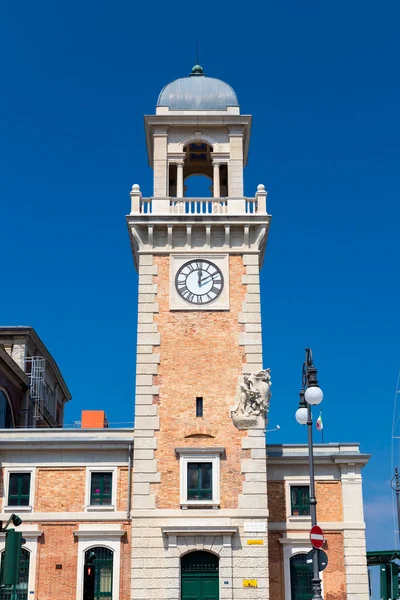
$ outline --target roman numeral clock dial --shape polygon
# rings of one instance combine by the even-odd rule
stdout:
[[[201,259],[196,259],[187,262],[176,272],[175,283],[176,289],[181,298],[190,304],[201,305],[209,304],[219,297],[223,289],[224,282],[221,270],[213,263],[207,260]]]

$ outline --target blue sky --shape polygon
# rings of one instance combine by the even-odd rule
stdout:
[[[147,163],[142,114],[153,114],[159,90],[170,80],[188,74],[195,61],[196,36],[200,36],[200,61],[208,75],[222,78],[235,88],[243,111],[254,116],[249,162],[245,172],[245,193],[252,197],[259,182],[269,190],[268,206],[273,219],[262,277],[265,365],[272,368],[273,387],[270,426],[280,423],[281,430],[270,434],[270,442],[305,442],[305,431],[294,422],[305,345],[312,347],[324,397],[325,441],[360,441],[362,450],[374,455],[365,471],[365,495],[369,542],[373,548],[393,546],[391,499],[389,489],[392,410],[397,374],[400,368],[399,281],[399,79],[398,74],[400,5],[396,2],[278,2],[215,3],[209,5],[90,1],[33,2],[4,0],[0,8],[1,92],[0,101],[0,216],[2,227],[2,267],[1,324],[32,324],[57,360],[74,397],[65,414],[68,424],[80,418],[81,408],[105,408],[111,422],[132,422],[133,407],[137,284],[124,217],[129,210],[129,191],[132,183],[139,183],[145,195],[152,195],[151,172]]]

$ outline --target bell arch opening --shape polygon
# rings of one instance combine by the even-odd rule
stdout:
[[[213,184],[212,179],[206,175],[194,173],[188,176],[184,181],[184,197],[193,198],[211,198],[213,195]]]
[[[175,163],[170,164],[168,173],[169,185],[169,196],[180,198],[199,198],[224,197],[228,196],[228,165],[224,164],[216,163],[213,157],[213,148],[209,143],[202,141],[188,142],[183,148],[183,158]]]

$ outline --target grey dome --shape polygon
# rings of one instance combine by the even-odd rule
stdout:
[[[238,107],[239,105],[237,97],[233,89],[226,83],[218,79],[211,78],[204,75],[201,68],[196,65],[193,69],[191,76],[175,80],[164,87],[158,98],[157,107],[168,107],[171,111],[190,110],[196,111],[209,110],[225,110],[229,107]]]

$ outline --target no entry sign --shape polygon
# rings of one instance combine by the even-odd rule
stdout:
[[[311,528],[310,533],[310,540],[313,547],[318,549],[322,548],[322,547],[324,543],[324,535],[322,529],[318,526],[316,525]]]

